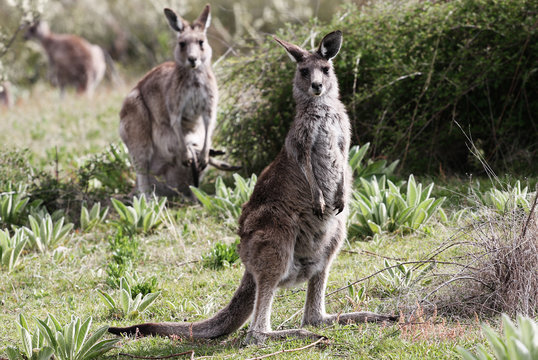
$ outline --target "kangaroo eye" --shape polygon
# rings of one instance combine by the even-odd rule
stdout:
[[[301,75],[305,77],[309,75],[309,69],[307,68],[304,68],[300,69],[300,71]]]
[[[185,41],[181,41],[180,43],[179,41],[179,44],[182,49],[185,48],[186,44],[186,42]]]
[[[322,69],[323,73],[327,75],[328,73],[329,75],[329,67],[323,67]]]
[[[203,40],[200,40],[199,43],[200,46],[203,46],[204,42]]]

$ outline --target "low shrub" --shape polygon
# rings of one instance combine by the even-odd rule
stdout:
[[[120,201],[116,199],[111,199],[114,208],[119,215],[119,219],[116,224],[128,234],[134,234],[141,233],[146,234],[152,231],[161,225],[167,198],[154,198],[147,200],[144,194],[139,197],[134,196],[132,206],[125,205]]]
[[[519,207],[528,212],[530,209],[530,195],[527,187],[522,188],[519,179],[513,186],[509,185],[506,190],[497,188],[495,187],[483,193],[478,189],[473,189],[473,194],[475,194],[480,204],[486,206],[491,207],[502,214],[513,210]]]
[[[385,232],[392,232],[396,231],[409,232],[415,231],[424,226],[427,222],[440,208],[445,198],[434,199],[431,195],[434,184],[432,183],[423,189],[421,183],[416,183],[413,174],[408,178],[406,191],[402,192],[399,187],[383,176],[378,180],[374,175],[370,181],[360,178],[361,187],[353,193],[353,198],[351,202],[351,213],[348,220],[350,236],[360,237],[371,236]]]
[[[29,184],[34,176],[35,170],[30,164],[31,160],[31,156],[28,149],[24,149],[20,150],[5,150],[0,151],[0,192],[12,192],[14,184],[18,184],[22,185]]]
[[[217,270],[226,267],[228,267],[233,264],[239,260],[238,248],[239,240],[236,241],[228,245],[221,242],[217,242],[210,251],[206,254],[202,256],[202,262],[203,266],[212,269]]]
[[[106,270],[107,276],[108,274],[107,283],[112,287],[119,288],[121,278],[128,277],[128,274],[132,271],[133,265],[133,261],[136,261],[140,257],[139,248],[139,239],[135,236],[124,235],[121,229],[121,227],[115,234],[108,237],[110,253],[112,254],[111,261],[107,265]]]
[[[30,214],[28,217],[30,228],[24,227],[25,230],[28,236],[29,242],[31,247],[37,249],[39,252],[44,253],[53,250],[65,240],[74,226],[72,223],[64,223],[65,219],[61,216],[58,220],[54,220],[50,214],[46,213],[43,217],[36,218]]]
[[[194,187],[190,187],[196,197],[209,212],[215,215],[234,223],[234,225],[241,213],[241,206],[248,201],[254,189],[258,177],[253,173],[249,179],[242,178],[239,174],[234,174],[235,187],[233,188],[227,187],[221,177],[217,177],[215,184],[215,195],[209,195],[202,190]]]
[[[135,318],[147,309],[157,298],[160,294],[160,292],[150,293],[143,295],[141,292],[136,295],[132,294],[130,283],[124,278],[120,278],[120,293],[117,301],[110,295],[101,290],[98,290],[99,295],[107,307],[117,316],[131,318]]]
[[[383,271],[379,273],[378,278],[382,286],[382,290],[386,295],[393,296],[409,288],[414,283],[421,280],[428,271],[432,269],[434,263],[425,264],[417,267],[409,267],[401,263],[395,265],[385,258]]]
[[[0,268],[4,268],[8,270],[8,272],[13,270],[17,265],[21,254],[28,240],[26,233],[23,229],[16,229],[11,237],[10,233],[6,230],[0,230]]]
[[[98,329],[90,336],[88,336],[92,321],[92,316],[88,317],[85,321],[81,321],[78,317],[73,315],[69,323],[62,326],[51,313],[45,321],[37,319],[37,325],[40,333],[47,343],[54,351],[54,357],[60,360],[89,360],[100,356],[113,348],[113,346],[121,339],[101,339],[108,330],[108,326],[104,326]]]
[[[72,316],[70,323],[62,326],[52,314],[49,314],[45,321],[37,319],[37,329],[32,333],[24,316],[20,314],[17,324],[21,331],[22,348],[14,347],[7,347],[7,353],[10,360],[50,360],[51,358],[61,360],[89,360],[98,357],[111,349],[121,339],[101,339],[107,331],[108,326],[104,326],[95,331],[92,335],[88,337],[92,321],[90,316],[83,322],[76,316]]]
[[[44,345],[44,338],[38,329],[32,332],[24,315],[21,313],[16,324],[20,330],[20,336],[22,344],[21,348],[10,346],[6,350],[9,360],[50,360],[55,351],[52,347]]]
[[[106,217],[108,213],[108,207],[101,209],[101,203],[97,202],[92,207],[89,211],[83,204],[81,208],[80,221],[80,229],[84,232],[88,232],[105,221]]]
[[[538,279],[536,272],[538,268],[538,217],[535,196],[533,205],[528,213],[519,207],[503,213],[488,207],[478,208],[479,215],[472,219],[470,223],[460,229],[443,248],[457,249],[458,256],[455,261],[459,266],[443,275],[443,282],[426,297],[430,301],[436,293],[436,303],[447,312],[462,315],[483,314],[487,315],[505,313],[514,316],[518,314],[534,317],[538,315]]]
[[[126,149],[124,145],[110,144],[108,148],[98,154],[94,155],[89,159],[83,162],[77,171],[77,176],[81,189],[86,193],[93,193],[95,197],[101,197],[105,194],[125,194],[130,192],[134,185],[132,177],[130,160]]]
[[[26,191],[26,187],[19,183],[17,190],[9,191],[4,193],[0,193],[0,225],[5,228],[10,225],[21,225],[25,222],[27,214],[27,209],[29,201],[30,200]]]

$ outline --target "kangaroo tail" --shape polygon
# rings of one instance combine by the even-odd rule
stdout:
[[[229,304],[211,318],[202,321],[191,323],[178,323],[174,322],[154,323],[147,323],[126,327],[109,327],[108,332],[118,335],[126,334],[124,335],[161,336],[180,336],[194,338],[205,338],[210,339],[230,334],[241,327],[249,318],[253,310],[256,290],[256,286],[252,274],[245,272],[240,285],[233,296]]]
[[[114,61],[109,53],[103,48],[101,48],[105,60],[107,73],[111,81],[116,85],[123,86],[124,84],[124,80],[119,74],[115,65]]]

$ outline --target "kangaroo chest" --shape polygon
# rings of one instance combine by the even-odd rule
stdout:
[[[207,102],[209,97],[207,89],[203,86],[200,85],[195,87],[190,91],[186,93],[184,99],[182,99],[182,121],[185,125],[189,123],[194,122],[201,116],[207,107]]]
[[[171,117],[181,116],[181,122],[185,131],[197,126],[200,118],[204,113],[208,113],[210,108],[213,97],[209,86],[205,83],[203,78],[196,76],[183,79],[176,84],[177,87],[181,88],[181,91],[176,91],[177,96],[168,99],[168,104]]]

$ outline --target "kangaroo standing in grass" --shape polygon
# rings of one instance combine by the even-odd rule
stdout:
[[[198,19],[191,24],[184,20],[169,9],[163,10],[170,25],[177,33],[177,40],[174,52],[175,61],[162,64],[153,69],[140,80],[124,101],[120,114],[120,136],[127,146],[137,174],[137,187],[139,192],[147,194],[154,191],[159,195],[172,195],[179,192],[190,196],[190,166],[196,165],[196,173],[204,169],[210,161],[209,155],[212,135],[215,126],[218,97],[217,83],[211,65],[212,50],[207,41],[206,31],[210,23],[210,6],[206,5]]]
[[[340,102],[338,86],[331,60],[339,51],[342,41],[342,32],[336,31],[325,36],[316,52],[308,52],[297,46],[275,38],[297,64],[293,92],[297,107],[295,119],[286,138],[284,147],[276,158],[261,174],[250,199],[244,206],[239,222],[240,247],[239,252],[246,269],[241,283],[229,304],[210,319],[193,323],[147,323],[124,328],[109,328],[110,332],[117,334],[167,335],[190,336],[197,338],[213,338],[236,331],[253,313],[252,321],[247,336],[247,342],[261,343],[267,338],[278,338],[290,336],[315,338],[319,336],[311,332],[299,329],[271,331],[270,318],[272,303],[277,288],[308,282],[302,325],[394,320],[396,317],[366,312],[357,312],[331,315],[325,313],[325,288],[330,265],[346,236],[346,222],[351,182],[351,171],[347,162],[350,139],[350,124],[344,105]]]
[[[34,39],[40,42],[47,54],[49,65],[49,76],[53,84],[59,87],[63,97],[66,86],[74,86],[78,93],[87,93],[91,98],[95,89],[102,79],[106,70],[106,64],[104,52],[99,46],[90,43],[84,39],[75,35],[61,34],[56,34],[51,32],[47,23],[40,21],[29,26],[25,34],[25,39]]]

